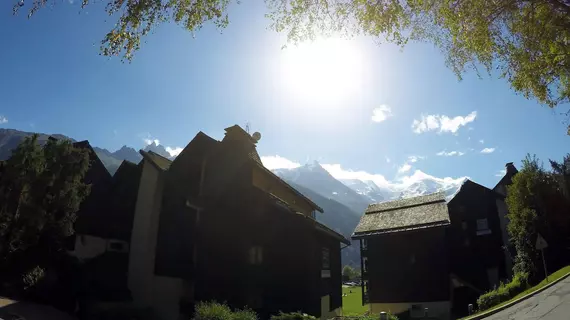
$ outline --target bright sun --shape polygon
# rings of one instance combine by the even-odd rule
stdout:
[[[334,38],[330,38],[303,43],[296,46],[291,45],[283,50],[281,64],[283,81],[290,93],[300,98],[314,102],[339,102],[352,96],[361,89],[364,81],[363,56],[358,47],[351,41]]]

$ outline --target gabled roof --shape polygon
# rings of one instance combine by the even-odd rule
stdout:
[[[142,155],[144,159],[148,161],[152,164],[158,169],[162,171],[164,171],[168,170],[172,162],[171,160],[160,155],[152,151],[148,151],[140,150],[140,154]]]
[[[347,246],[351,244],[350,240],[344,237],[344,236],[323,224],[319,222],[315,219],[297,211],[293,208],[286,202],[278,197],[270,193],[267,193],[270,199],[272,199],[278,205],[294,214],[298,218],[306,220],[306,222],[313,224],[316,230],[324,233],[334,238]]]
[[[474,186],[478,188],[482,189],[489,193],[498,198],[503,198],[503,196],[494,190],[489,189],[489,188],[475,182],[469,179],[465,179],[459,187],[448,199],[448,204],[452,202],[459,193],[463,190],[465,190],[466,186]]]
[[[265,167],[262,163],[255,160],[256,159],[251,159],[254,164],[260,168],[267,174],[273,178],[293,192],[298,196],[302,198],[308,202],[314,209],[322,213],[325,211],[310,199],[304,195],[292,186],[278,176],[270,170]]]
[[[449,225],[450,221],[449,215],[445,198],[445,193],[441,192],[422,196],[398,200],[370,205],[361,219],[352,236],[355,239],[377,234],[391,233],[440,226]]]

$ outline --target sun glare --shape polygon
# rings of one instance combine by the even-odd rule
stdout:
[[[313,42],[306,42],[296,46],[292,45],[283,50],[281,60],[281,73],[284,84],[291,94],[299,98],[313,102],[339,102],[348,98],[357,93],[362,87],[364,79],[363,56],[355,42],[336,38],[320,39]]]

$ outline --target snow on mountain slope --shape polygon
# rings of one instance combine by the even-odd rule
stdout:
[[[273,171],[283,179],[289,182],[311,189],[325,198],[332,199],[348,207],[355,212],[361,214],[372,201],[366,196],[360,194],[336,179],[316,161],[293,169],[277,169]]]

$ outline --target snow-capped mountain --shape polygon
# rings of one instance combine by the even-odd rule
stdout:
[[[361,214],[372,201],[368,197],[358,193],[335,178],[318,163],[315,160],[314,162],[292,169],[277,169],[273,171],[284,180],[285,180],[312,190],[326,198],[334,200],[348,207],[355,212]]]
[[[368,180],[348,179],[341,179],[340,182],[341,182],[359,194],[367,198],[371,203],[375,203],[387,201],[394,199],[396,199],[400,196],[400,192],[385,188],[381,188],[372,181]]]

